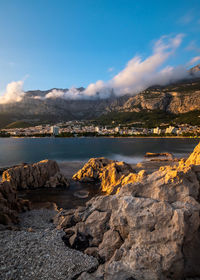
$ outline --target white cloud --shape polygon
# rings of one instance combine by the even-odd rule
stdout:
[[[166,36],[161,37],[155,44],[152,55],[148,57],[143,61],[141,57],[137,56],[133,58],[127,63],[126,67],[109,81],[105,84],[103,81],[99,81],[93,84],[90,84],[85,91],[85,94],[92,96],[99,92],[101,97],[105,97],[113,88],[115,94],[119,95],[128,93],[135,94],[144,89],[154,84],[162,84],[166,83],[173,78],[172,67],[170,71],[159,70],[159,69],[163,64],[175,51],[180,45],[182,41],[184,34],[179,34],[173,38]],[[184,73],[181,69],[181,75]]]
[[[152,55],[143,60],[138,56],[133,57],[127,64],[123,70],[121,71],[109,81],[107,82],[100,80],[95,83],[91,83],[82,93],[78,93],[76,89],[70,90],[64,94],[61,92],[54,90],[45,97],[48,98],[53,98],[55,97],[79,99],[82,98],[93,98],[97,97],[104,98],[109,97],[113,90],[116,95],[122,95],[127,93],[132,94],[136,94],[141,91],[152,85],[157,84],[166,84],[171,81],[184,77],[188,75],[186,69],[182,67],[174,68],[170,67],[166,68],[160,70],[160,68],[166,61],[176,50],[180,45],[183,39],[184,34],[179,34],[172,38],[168,36],[163,36],[156,42],[154,46]]]
[[[195,56],[197,57],[193,57],[189,62],[188,65],[193,65],[198,62],[200,61],[200,56]]]
[[[14,102],[18,102],[22,100],[22,99],[25,94],[25,93],[22,88],[23,86],[24,81],[13,81],[7,85],[5,93],[0,98],[0,104],[10,103]]]
[[[83,96],[82,92],[78,90],[74,87],[71,88],[67,91],[64,92],[64,91],[53,89],[55,90],[53,90],[44,97],[46,98],[55,98],[72,99],[81,99]]]

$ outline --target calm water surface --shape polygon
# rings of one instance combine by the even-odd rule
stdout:
[[[38,208],[42,208],[45,202],[54,202],[59,208],[70,209],[75,208],[78,206],[84,206],[86,202],[96,195],[100,194],[99,187],[99,186],[92,184],[86,184],[75,182],[70,182],[70,188],[64,189],[66,188],[41,188],[32,190],[32,189],[21,191],[20,191],[18,195],[22,198],[27,199],[31,201],[33,207]],[[83,198],[78,197],[77,195],[80,191],[84,192],[88,195],[87,196]]]
[[[30,163],[36,162],[46,158],[61,161],[85,161],[92,157],[101,157],[101,156],[117,160],[123,160],[129,163],[135,163],[143,160],[144,154],[147,152],[170,152],[178,157],[187,156],[200,141],[197,139],[191,139],[187,138],[183,139],[171,138],[0,138],[0,167],[9,166],[23,162]]]

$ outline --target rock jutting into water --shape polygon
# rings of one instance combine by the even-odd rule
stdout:
[[[137,174],[136,173],[129,164],[122,162],[115,161],[104,158],[92,158],[85,164],[81,170],[74,174],[73,179],[82,182],[87,182],[100,183],[101,190],[109,194],[118,192],[120,187],[125,185],[131,182],[135,182],[139,180],[145,176],[145,172],[143,170]]]
[[[18,198],[17,191],[23,189],[35,188],[44,187],[52,187],[63,186],[68,187],[69,183],[67,179],[61,174],[58,166],[56,162],[51,160],[45,160],[37,163],[17,166],[9,169],[3,172],[2,178],[2,182],[0,182],[0,224],[6,225],[14,223],[15,225],[18,221],[18,213],[26,210],[30,209],[30,203],[29,201]]]
[[[107,167],[113,165],[117,170],[118,164],[104,159],[92,159],[74,177],[78,179],[98,179],[102,185],[102,174],[107,174],[107,182],[111,182],[113,191],[115,182],[117,183],[118,194],[94,197],[83,207],[73,210],[61,210],[54,219],[54,223],[60,228],[63,228],[66,234],[63,239],[68,246],[82,251],[97,258],[99,262],[99,268],[94,273],[83,273],[78,279],[98,280],[102,279],[113,280],[135,279],[140,280],[165,280],[196,279],[200,277],[200,260],[199,256],[200,246],[200,143],[186,161],[181,160],[178,165],[162,167],[148,176],[144,170],[140,178],[127,184],[120,188],[118,182],[124,180],[123,176],[115,178],[119,172],[106,172]],[[129,176],[127,171],[125,178]]]
[[[170,159],[174,158],[172,157],[174,156],[170,153],[165,152],[163,153],[155,153],[147,152],[144,157],[148,158],[163,157]]]
[[[24,189],[31,189],[45,187],[69,186],[69,182],[68,181],[60,172],[58,165],[56,161],[50,160],[44,160],[36,163],[24,165],[11,168],[3,172],[2,177],[2,181],[8,181],[15,188],[19,190]]]

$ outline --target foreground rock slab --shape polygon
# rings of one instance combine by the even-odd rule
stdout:
[[[55,215],[55,211],[45,210],[33,210],[22,214],[20,216],[22,231],[4,231],[0,232],[0,278],[6,280],[14,279],[17,280],[21,279],[26,280],[35,279],[46,280],[70,280],[82,273],[94,269],[97,265],[97,261],[92,257],[90,257],[78,251],[72,250],[66,247],[62,240],[63,232],[55,229],[53,225],[48,221]]]

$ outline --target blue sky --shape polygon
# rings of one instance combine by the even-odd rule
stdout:
[[[181,44],[174,54],[170,56],[164,65],[184,65],[194,57],[200,56],[200,0],[194,0],[139,0],[58,0],[0,0],[0,92],[4,91],[7,84],[13,81],[25,80],[24,89],[47,89],[55,87],[68,88],[74,86],[86,86],[100,79],[106,82],[124,68],[127,62],[136,55],[140,55],[144,59],[151,55],[154,44],[163,35],[175,36],[181,33],[185,35]]]

